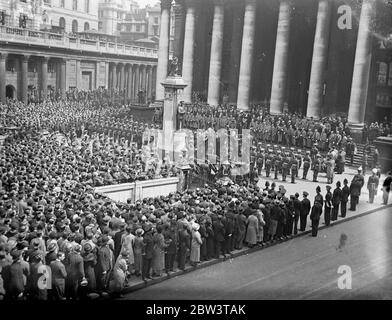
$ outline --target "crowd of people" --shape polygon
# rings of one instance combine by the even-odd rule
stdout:
[[[177,174],[175,166],[167,163],[158,168],[153,166],[149,169],[143,153],[143,135],[138,133],[155,126],[135,121],[123,108],[99,102],[88,97],[79,100],[63,99],[27,105],[14,101],[0,106],[3,127],[18,127],[7,139],[0,154],[0,299],[56,300],[79,299],[120,295],[129,282],[138,277],[144,281],[192,265],[215,258],[227,257],[246,246],[252,248],[284,240],[306,229],[310,218],[313,237],[317,235],[320,218],[323,214],[325,224],[346,216],[348,200],[349,210],[356,211],[363,186],[369,190],[369,202],[373,202],[380,184],[380,171],[373,168],[366,185],[362,167],[351,181],[334,179],[335,165],[338,174],[345,168],[340,150],[345,150],[341,143],[333,143],[324,161],[314,141],[311,149],[302,154],[293,148],[299,145],[289,143],[289,147],[271,144],[262,149],[263,139],[257,139],[251,155],[251,170],[248,175],[224,182],[212,178],[211,183],[199,188],[173,192],[168,195],[123,203],[114,201],[94,190],[96,186]],[[328,182],[324,190],[317,186],[315,199],[308,199],[309,193],[305,191],[289,195],[283,185],[266,181],[263,188],[259,180],[264,169],[268,178],[272,170],[276,176],[281,173],[283,182],[288,174],[294,183],[301,166],[314,170],[313,180],[318,182],[318,171],[326,170]],[[263,113],[263,117],[287,124],[297,122],[296,115],[285,115],[279,119]],[[383,202],[387,205],[392,177],[390,172],[383,183]],[[345,131],[345,125],[337,120],[329,133]],[[230,164],[222,164],[223,176],[230,177]],[[250,118],[240,122],[250,121],[249,127],[254,119]],[[301,177],[307,180],[307,172]]]

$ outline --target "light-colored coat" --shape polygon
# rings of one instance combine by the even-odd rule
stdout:
[[[247,229],[245,241],[249,244],[252,245],[256,244],[257,242],[259,231],[259,222],[258,218],[254,215],[250,215],[247,220]]]
[[[200,262],[200,247],[202,243],[202,241],[200,233],[197,231],[193,231],[192,234],[191,250],[190,257],[190,261],[193,262]]]

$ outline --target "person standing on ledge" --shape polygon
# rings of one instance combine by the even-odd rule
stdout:
[[[389,193],[391,188],[392,178],[392,173],[390,170],[387,174],[387,176],[384,181],[383,184],[383,204],[386,205],[388,204]]]
[[[369,203],[373,203],[374,202],[374,198],[377,194],[377,190],[379,185],[379,179],[377,176],[377,170],[375,167],[372,171],[372,176],[369,177],[367,185],[367,188],[369,192]]]

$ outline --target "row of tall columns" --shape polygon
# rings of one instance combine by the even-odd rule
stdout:
[[[349,109],[349,123],[363,123],[365,114],[372,49],[372,35],[370,29],[375,9],[374,5],[377,0],[363,0],[360,18]],[[307,107],[307,116],[317,118],[323,114],[323,99],[325,92],[325,77],[327,65],[329,41],[331,24],[331,4],[329,0],[319,0],[311,66]],[[280,0],[279,7],[270,103],[270,113],[275,114],[283,114],[287,91],[287,84],[289,45],[291,24],[292,0]],[[255,41],[256,0],[242,0],[246,2],[243,18],[243,26],[237,94],[237,108],[244,110],[248,109],[250,97],[254,45]],[[222,54],[224,19],[224,0],[214,0],[214,11],[207,100],[209,104],[215,105],[219,104],[221,85]],[[199,0],[185,0],[185,28],[182,67],[182,75],[187,86],[184,90],[183,97],[184,102],[191,102],[192,98],[194,60],[195,22],[195,11]],[[163,88],[161,84],[167,75],[170,20],[170,0],[161,0],[161,32],[156,87],[157,99],[163,99]],[[237,25],[232,30],[238,37],[232,37],[232,50],[235,38],[239,37]],[[231,88],[236,81],[230,78]]]
[[[110,67],[109,86],[111,88],[115,88],[119,90],[125,90],[125,94],[128,99],[136,100],[138,97],[138,92],[141,90],[146,90],[147,99],[152,98],[153,92],[153,83],[154,73],[155,67],[151,66],[142,66],[137,64],[131,65],[122,64],[120,65],[117,63],[111,63]]]

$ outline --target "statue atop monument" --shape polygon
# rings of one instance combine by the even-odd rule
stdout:
[[[179,72],[178,59],[175,55],[171,61],[170,66],[169,76],[173,77],[178,76],[180,76]]]

